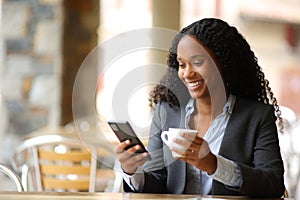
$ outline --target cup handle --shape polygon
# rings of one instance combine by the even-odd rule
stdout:
[[[169,140],[165,139],[168,137],[167,133],[168,135],[168,131],[163,131],[161,135],[161,139],[162,139],[164,143],[168,145],[169,144]]]

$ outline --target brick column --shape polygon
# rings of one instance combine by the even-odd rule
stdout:
[[[73,86],[76,75],[77,72],[85,58],[96,45],[98,40],[97,31],[99,24],[99,0],[64,0],[63,3],[64,18],[63,27],[63,34],[62,43],[63,55],[62,83],[61,106],[61,124],[63,125],[73,120],[72,109],[72,96]],[[91,70],[87,76],[87,85],[82,88],[82,95],[79,101],[85,101],[85,92],[91,92],[89,83],[96,82],[97,78],[97,72]],[[81,109],[83,113],[91,113],[83,106]]]

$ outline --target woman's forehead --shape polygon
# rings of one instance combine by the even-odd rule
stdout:
[[[192,58],[196,56],[201,56],[205,57],[210,56],[209,53],[199,41],[193,36],[192,36],[187,35],[180,39],[180,40],[178,44],[177,51],[177,58],[191,59]]]

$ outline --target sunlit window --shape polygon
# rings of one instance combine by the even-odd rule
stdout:
[[[132,91],[129,96],[125,94],[121,94],[121,98],[117,100],[119,105],[125,103],[122,108],[127,115],[117,116],[113,108],[117,106],[112,100],[120,93],[119,90],[125,79],[136,69],[138,69],[146,65],[149,61],[149,51],[146,49],[130,49],[129,51],[123,53],[112,60],[106,60],[107,66],[100,66],[101,70],[99,81],[99,91],[97,97],[97,112],[103,117],[107,119],[114,119],[131,121],[133,126],[138,126],[143,127],[148,126],[150,122],[149,115],[148,95],[149,89],[148,85],[143,85],[136,88]],[[99,45],[103,45],[119,38],[122,33],[120,45],[126,45],[121,43],[123,41],[127,41],[127,33],[139,29],[150,28],[152,23],[151,2],[150,0],[112,0],[108,1],[100,1],[101,3],[100,19],[101,23],[99,31],[100,40]],[[104,47],[104,54],[111,51],[116,46],[108,45]],[[140,72],[138,77],[147,80],[147,71],[144,70],[141,74]],[[100,58],[103,59],[108,59],[105,55]]]

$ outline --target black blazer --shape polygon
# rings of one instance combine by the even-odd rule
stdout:
[[[275,123],[276,119],[273,107],[256,101],[237,97],[233,112],[226,128],[219,152],[220,155],[237,163],[241,170],[243,181],[241,188],[235,188],[229,187],[217,181],[213,180],[211,192],[212,195],[241,195],[253,197],[281,197],[284,192],[284,180],[283,176],[284,172],[283,162],[281,157],[278,138],[276,125]],[[157,105],[154,112],[149,139],[148,149],[151,154],[153,159],[145,164],[144,169],[145,183],[142,192],[147,193],[169,193],[180,194],[184,193],[186,173],[186,163],[173,158],[169,149],[162,141],[160,137],[161,133],[171,127],[184,127],[184,109],[177,108],[172,108],[165,102]],[[124,192],[132,192],[128,186],[124,180]]]

